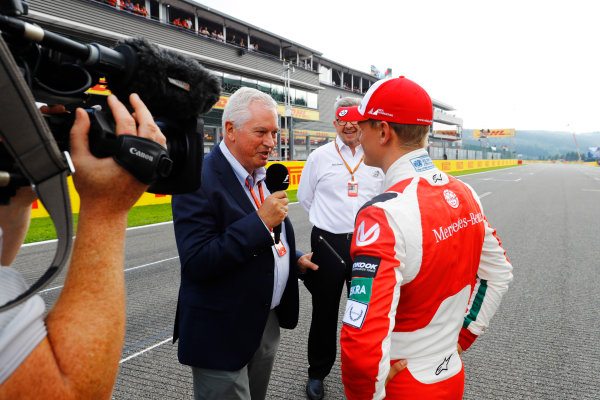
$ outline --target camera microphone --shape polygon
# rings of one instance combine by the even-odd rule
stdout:
[[[287,168],[283,164],[275,163],[268,167],[266,173],[265,183],[268,189],[271,193],[283,190],[287,190],[289,186],[289,172]],[[275,239],[275,243],[279,243],[282,228],[280,224],[273,228]]]
[[[118,42],[113,51],[120,53],[127,59],[129,64],[133,64],[132,72],[127,79],[122,79],[125,74],[120,71],[112,71],[107,73],[107,83],[112,92],[123,101],[128,99],[129,93],[137,93],[149,109],[155,115],[168,116],[173,119],[187,119],[208,112],[219,99],[221,91],[219,78],[206,69],[195,60],[174,51],[168,50],[151,43],[143,37],[125,39]],[[98,59],[102,58],[101,51]],[[91,45],[101,49],[98,45]]]
[[[31,24],[12,17],[0,15],[0,30],[42,45],[80,60],[84,66],[106,76],[108,88],[127,105],[129,93],[137,93],[154,116],[167,116],[173,120],[186,119],[208,112],[219,99],[221,90],[219,78],[206,69],[196,60],[175,51],[162,48],[141,37],[121,39],[113,49],[96,43],[84,44],[43,29],[37,25]],[[44,82],[44,87],[60,86],[53,82]]]

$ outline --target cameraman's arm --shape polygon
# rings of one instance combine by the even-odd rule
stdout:
[[[123,255],[127,212],[147,188],[109,158],[97,159],[90,154],[88,140],[89,120],[84,110],[77,110],[77,118],[71,133],[72,158],[77,169],[73,178],[81,200],[78,228],[70,266],[61,295],[46,319],[48,335],[4,384],[0,389],[0,398],[18,398],[18,394],[27,393],[32,398],[110,398],[118,369],[118,362],[121,354],[125,327],[125,309],[123,263]],[[132,134],[149,138],[165,145],[165,139],[146,108],[136,95],[132,95],[130,101],[136,111],[134,119],[114,96],[108,99],[117,125],[117,134]],[[140,125],[136,130],[135,118]]]
[[[30,223],[31,205],[36,197],[31,188],[32,187],[23,187],[18,189],[16,195],[11,198],[9,204],[5,206],[0,206],[0,227],[2,230],[2,246],[0,250],[0,265],[6,266],[10,265],[16,256],[26,235]]]

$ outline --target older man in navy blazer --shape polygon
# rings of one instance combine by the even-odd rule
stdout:
[[[175,234],[182,268],[181,282],[173,339],[179,338],[178,356],[181,363],[192,366],[195,399],[264,399],[279,340],[279,327],[294,329],[298,320],[298,294],[297,267],[301,272],[318,267],[309,260],[312,254],[302,255],[296,251],[293,229],[287,215],[289,201],[284,190],[270,194],[263,182],[266,174],[265,165],[274,146],[279,127],[275,101],[269,96],[255,89],[241,88],[230,97],[223,114],[224,139],[204,160],[201,188],[194,193],[174,196],[172,202]],[[282,224],[281,241],[274,244],[273,227]]]

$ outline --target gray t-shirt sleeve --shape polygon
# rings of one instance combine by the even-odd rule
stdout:
[[[26,301],[6,311],[0,313],[0,385],[8,378],[46,336],[47,332],[44,322],[45,303],[39,295],[34,295]],[[0,304],[4,304],[26,290],[28,286],[21,274],[13,268],[0,266]]]

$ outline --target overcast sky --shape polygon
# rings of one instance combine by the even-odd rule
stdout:
[[[465,128],[515,128],[519,130],[546,130],[583,132],[600,131],[600,1],[596,0],[517,0],[492,1],[488,0],[353,1],[203,0],[198,2],[323,53],[324,57],[368,73],[372,64],[383,70],[391,66],[394,77],[403,75],[424,87],[432,97],[454,107],[456,116],[463,118]]]

